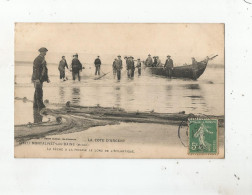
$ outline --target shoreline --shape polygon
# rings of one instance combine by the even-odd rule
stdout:
[[[52,116],[53,120],[45,122],[37,123],[31,123],[19,125],[15,125],[14,131],[15,145],[17,145],[28,140],[36,138],[36,139],[45,137],[49,135],[55,135],[72,133],[77,132],[84,131],[92,127],[121,124],[121,122],[128,123],[138,123],[171,125],[175,125],[177,126],[181,125],[185,126],[188,118],[209,118],[218,119],[219,123],[219,127],[224,127],[224,116],[205,115],[185,114],[184,112],[176,113],[157,113],[153,111],[149,112],[130,111],[126,111],[122,108],[108,107],[100,107],[99,105],[90,107],[86,106],[75,106],[68,102],[66,105],[58,104],[48,104],[48,107],[53,106],[54,108],[45,108],[40,111],[41,115],[46,116]],[[24,100],[24,98],[14,98],[17,100]],[[31,101],[30,99],[25,101]]]

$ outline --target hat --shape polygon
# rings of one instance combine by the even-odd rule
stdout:
[[[96,57],[101,57],[99,55]]]
[[[140,60],[140,58],[136,59],[139,60]]]
[[[172,57],[169,55],[167,55],[167,57]]]
[[[62,58],[65,57],[63,54]]]
[[[77,56],[78,58],[78,54],[77,53],[73,55],[73,57]]]
[[[119,54],[117,57],[121,57]]]
[[[42,47],[37,51],[42,52],[47,52],[49,50],[47,48],[43,47]]]
[[[147,56],[152,56],[150,54]]]

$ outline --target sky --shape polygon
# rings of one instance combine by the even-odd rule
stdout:
[[[97,23],[16,23],[15,28],[15,54],[29,52],[36,56],[40,47],[45,47],[49,50],[48,55],[53,61],[61,55],[68,55],[68,57],[75,53],[83,54],[87,58],[93,59],[96,55],[106,58],[107,62],[119,54],[123,56],[127,55],[131,55],[137,58],[139,57],[144,58],[149,54],[160,56],[164,60],[166,55],[171,55],[175,62],[181,63],[190,61],[192,56],[200,60],[209,55],[218,54],[217,63],[224,63],[224,24],[135,24],[130,24],[116,23],[118,24],[104,23],[101,24]]]

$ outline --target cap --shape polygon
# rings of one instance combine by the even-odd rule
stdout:
[[[172,57],[169,55],[167,55],[167,57]]]
[[[147,56],[152,56],[150,54]]]
[[[119,54],[117,57],[121,57]]]
[[[78,58],[78,54],[77,53],[73,55],[73,57],[77,56]]]
[[[37,51],[42,52],[47,52],[49,50],[47,48],[43,47],[42,47]]]
[[[66,56],[62,56],[62,58],[64,57]]]
[[[101,56],[96,56],[99,57]]]
[[[136,59],[139,60],[140,60],[140,58]]]

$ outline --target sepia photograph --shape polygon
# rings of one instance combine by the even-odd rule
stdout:
[[[225,25],[221,23],[20,23],[15,24],[14,79],[14,158],[116,158],[139,159],[165,159],[184,158],[221,159],[225,158],[225,61]]]

